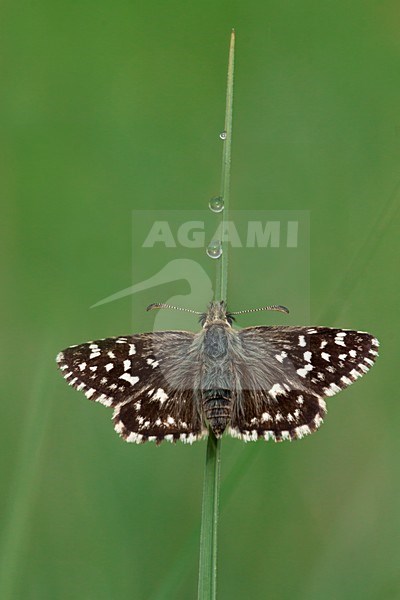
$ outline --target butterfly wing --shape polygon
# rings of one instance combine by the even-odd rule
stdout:
[[[139,443],[148,440],[159,442],[163,440],[191,442],[202,437],[206,433],[197,409],[193,392],[194,383],[192,366],[198,352],[198,348],[195,342],[195,334],[183,331],[163,331],[157,332],[109,338],[69,347],[57,356],[58,365],[64,377],[70,385],[83,392],[87,398],[115,408],[113,418],[115,429],[125,440]]]
[[[251,327],[240,330],[241,350],[240,357],[235,356],[234,370],[240,373],[241,388],[232,419],[230,434],[245,440],[260,438],[289,439],[300,438],[318,428],[326,412],[324,397],[333,396],[367,372],[377,358],[379,342],[370,334],[363,332],[322,327]]]

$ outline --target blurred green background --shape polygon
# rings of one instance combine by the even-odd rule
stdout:
[[[56,370],[54,357],[63,347],[90,339],[152,329],[154,315],[144,313],[146,304],[168,298],[177,291],[172,284],[90,310],[91,304],[132,284],[132,210],[202,210],[219,188],[227,56],[231,26],[237,29],[237,43],[231,205],[233,209],[310,210],[310,323],[370,330],[381,340],[381,357],[371,373],[328,403],[329,416],[319,432],[297,443],[244,444],[228,438],[223,441],[219,566],[219,598],[374,599],[400,598],[399,474],[398,333],[398,225],[400,142],[400,6],[395,0],[336,2],[266,0],[197,2],[46,1],[1,3],[1,92],[0,96],[2,237],[2,382],[0,592],[1,599],[186,599],[196,597],[199,528],[205,445],[127,445],[112,431],[110,412],[69,388]],[[280,282],[260,253],[244,274],[231,258],[229,301],[236,309],[269,303],[288,303],[294,316],[309,287],[292,286],[290,298],[276,297]],[[284,323],[283,316],[247,315],[240,324]]]

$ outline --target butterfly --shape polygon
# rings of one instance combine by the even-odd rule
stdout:
[[[367,372],[378,356],[379,341],[371,334],[359,331],[324,327],[258,326],[237,329],[233,327],[234,315],[252,311],[228,312],[225,302],[211,302],[206,313],[200,313],[201,330],[196,333],[188,331],[161,331],[107,338],[69,347],[57,355],[57,363],[66,381],[88,398],[113,408],[114,428],[126,441],[140,443],[152,440],[158,444],[163,441],[191,443],[206,436],[210,429],[218,439],[225,432],[244,441],[254,441],[260,438],[278,441],[299,439],[319,428],[326,413],[325,398],[335,395]],[[285,307],[275,305],[254,310],[275,310],[289,312]],[[170,307],[165,304],[152,304],[147,309]]]

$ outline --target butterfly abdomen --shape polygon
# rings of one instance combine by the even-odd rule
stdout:
[[[215,435],[219,437],[222,435],[231,419],[232,409],[232,397],[230,389],[208,389],[202,391],[202,404],[205,417]]]

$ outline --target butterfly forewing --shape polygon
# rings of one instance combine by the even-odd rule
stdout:
[[[57,358],[58,365],[68,383],[85,394],[87,398],[115,408],[114,419],[115,428],[121,436],[130,441],[140,442],[148,439],[160,442],[163,439],[190,442],[200,438],[205,430],[193,399],[194,372],[185,368],[185,362],[189,361],[193,345],[194,333],[175,330],[103,339],[70,347],[59,354]]]
[[[286,382],[294,387],[299,386],[321,396],[331,396],[352,383],[370,369],[378,354],[379,342],[371,334],[363,332],[323,327],[308,328],[302,327],[251,327],[239,331],[245,356],[257,352],[261,363],[267,363],[269,377],[279,378],[283,381],[272,381],[272,384]],[[262,389],[269,391],[267,382],[263,381]]]

